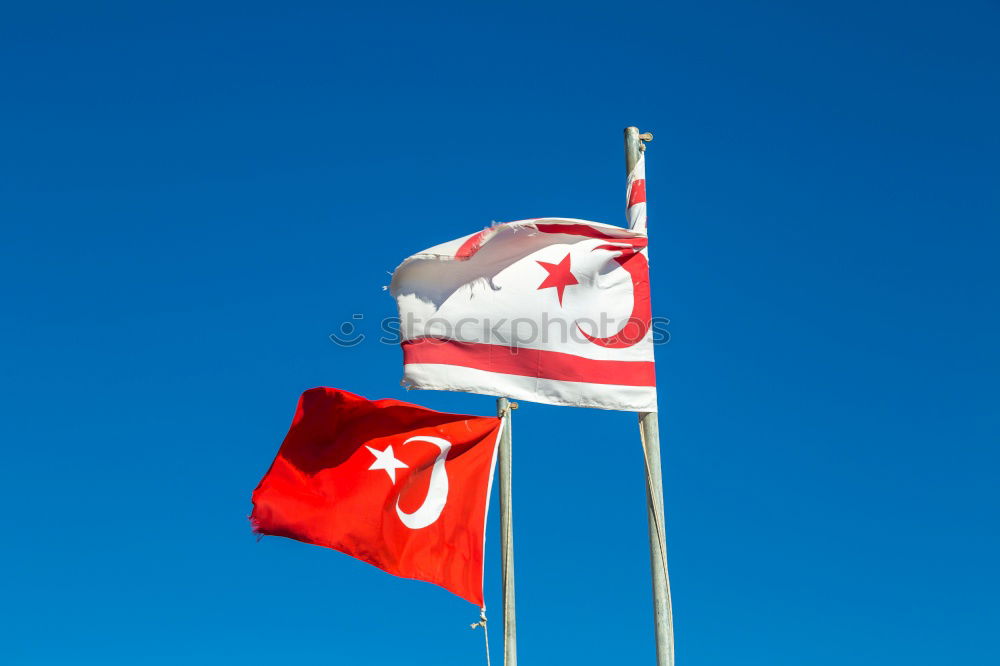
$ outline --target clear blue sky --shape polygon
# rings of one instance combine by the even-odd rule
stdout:
[[[399,349],[369,341],[348,351],[327,339],[354,312],[370,335],[395,306],[382,287],[403,256],[498,221],[550,215],[623,223],[622,127],[632,123],[657,133],[648,154],[654,312],[670,318],[671,343],[657,349],[669,545],[679,665],[996,664],[999,587],[997,269],[1000,155],[1000,5],[980,2],[709,3],[7,3],[0,24],[0,157],[2,406],[0,662],[18,665],[331,664],[482,664],[475,607],[431,585],[397,579],[338,553],[272,537],[257,543],[247,524],[250,494],[285,434],[300,391],[322,384],[459,412],[492,413],[492,398],[402,390]],[[652,641],[643,479],[634,415],[523,404],[514,428],[514,483],[520,654],[527,664],[652,663]],[[500,659],[498,550],[493,511],[487,568],[495,658]]]

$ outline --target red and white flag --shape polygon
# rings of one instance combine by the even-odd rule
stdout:
[[[552,404],[644,412],[657,410],[646,234],[642,232],[588,221],[559,218],[540,218],[495,225],[483,231],[437,246],[407,258],[394,272],[390,289],[399,307],[405,383],[415,388],[474,392]]]
[[[448,414],[393,400],[372,401],[334,388],[314,388],[301,395],[293,423],[272,465],[254,492],[251,522],[258,533],[286,537],[339,550],[395,575],[434,583],[477,605],[483,606],[483,558],[486,515],[501,421],[497,418]]]
[[[647,225],[646,179],[645,170],[644,153],[640,151],[638,160],[627,178],[626,201],[626,214],[630,229],[645,233]]]

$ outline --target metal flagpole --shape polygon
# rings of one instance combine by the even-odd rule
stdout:
[[[510,402],[506,397],[497,398],[497,414],[503,421],[499,446],[500,514],[501,542],[502,592],[504,626],[504,666],[517,666],[514,572],[512,515],[511,494],[511,410],[518,408],[516,403]]]
[[[658,666],[674,666],[674,645],[671,600],[667,565],[658,420],[656,411],[639,413],[640,432],[644,455],[646,476],[647,504],[657,661]],[[641,134],[637,127],[627,127],[625,131],[625,152],[627,176],[631,177],[645,147],[644,142],[652,139],[651,133]],[[645,211],[641,211],[641,226],[645,228]],[[645,183],[642,182],[642,203],[645,203]],[[630,195],[629,206],[639,202]],[[640,226],[635,219],[632,225]]]

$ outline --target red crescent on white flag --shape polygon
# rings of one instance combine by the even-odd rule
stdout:
[[[620,349],[635,345],[644,338],[651,325],[651,312],[650,289],[648,275],[648,262],[645,255],[641,254],[641,247],[624,247],[616,245],[600,245],[593,250],[608,250],[622,253],[613,259],[630,274],[633,290],[633,308],[628,320],[621,330],[612,336],[601,338],[589,335],[577,324],[577,328],[591,343],[608,348]]]

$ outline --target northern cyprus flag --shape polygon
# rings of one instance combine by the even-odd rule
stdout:
[[[497,225],[410,256],[394,271],[390,290],[399,308],[405,383],[414,388],[472,392],[550,404],[645,412],[657,411],[646,233],[583,220],[559,218],[538,218]]]

